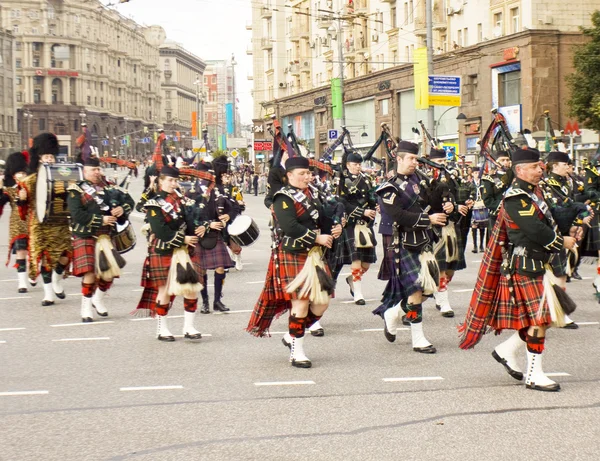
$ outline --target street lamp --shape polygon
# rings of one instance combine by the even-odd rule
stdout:
[[[200,132],[201,134],[201,129],[203,125],[203,116],[204,94],[200,86],[204,84],[200,74],[198,74],[196,80],[193,84],[197,86],[196,91],[196,104],[197,112],[196,125],[196,129],[197,139],[201,139]]]
[[[433,135],[434,139],[438,139],[437,138],[438,133],[437,133],[440,122],[443,116],[448,112],[453,109],[455,109],[459,107],[457,106],[451,106],[442,113],[438,118],[434,125],[434,131]],[[460,113],[456,118],[456,120],[460,121],[461,120],[465,120],[468,118],[462,113]]]
[[[81,124],[85,123],[85,120],[87,116],[86,112],[82,109],[82,110],[79,114],[79,116],[81,120]]]
[[[238,64],[235,60],[234,54],[232,54],[231,59],[232,73],[232,77],[233,99],[233,137],[237,137],[236,126],[236,100],[235,77],[235,66]]]
[[[31,135],[31,121],[33,117],[33,114],[28,110],[30,109],[24,109],[23,114],[24,119],[27,123],[26,142],[26,148],[29,149],[29,142]]]

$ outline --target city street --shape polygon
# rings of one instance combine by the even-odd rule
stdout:
[[[377,280],[378,264],[367,273],[363,288],[367,306],[354,305],[344,280],[350,268],[343,269],[334,301],[322,320],[325,337],[306,337],[305,349],[314,366],[310,369],[293,368],[280,338],[287,329],[287,315],[273,322],[271,338],[254,338],[244,331],[262,287],[270,251],[269,215],[261,196],[246,195],[247,211],[262,229],[259,241],[243,250],[244,271],[231,270],[225,282],[223,302],[232,310],[226,314],[196,315],[196,325],[204,337],[195,343],[179,336],[174,344],[157,341],[155,320],[131,317],[141,293],[140,276],[146,249],[144,237],[139,232],[144,217],[136,212],[132,218],[139,240],[134,250],[124,255],[128,262],[123,277],[114,284],[106,303],[110,315],[85,325],[80,318],[80,280],[71,276],[65,282],[67,297],[50,307],[41,307],[42,282],[24,294],[17,293],[15,269],[0,266],[0,460],[273,460],[306,458],[316,460],[505,460],[529,458],[544,460],[598,460],[597,428],[600,424],[600,369],[598,362],[600,306],[593,298],[592,280],[596,266],[586,265],[580,269],[585,280],[568,284],[568,291],[579,305],[572,318],[582,326],[577,330],[550,330],[543,368],[563,386],[560,393],[533,392],[509,376],[490,354],[501,338],[489,335],[472,351],[459,350],[456,325],[463,320],[482,256],[467,249],[468,269],[458,273],[449,287],[455,318],[442,318],[431,300],[424,305],[424,326],[427,337],[439,350],[434,356],[412,352],[409,329],[400,328],[395,344],[384,340],[382,320],[370,313],[378,304],[385,283]],[[183,305],[179,297],[169,315],[171,332],[181,336]],[[0,220],[0,259],[7,257],[9,207]],[[142,187],[141,175],[129,188],[137,201]],[[209,273],[209,290],[212,305],[213,275]]]

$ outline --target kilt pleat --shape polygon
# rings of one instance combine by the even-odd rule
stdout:
[[[73,253],[72,272],[74,276],[82,276],[87,273],[91,272],[95,273],[95,253],[96,239],[92,237],[85,237],[73,236],[72,242],[73,246]]]
[[[141,286],[149,288],[157,288],[166,284],[168,280],[168,276],[172,258],[172,254],[164,255],[157,254],[156,252],[155,243],[149,245],[148,254],[144,262],[141,280]]]
[[[395,271],[394,258],[393,236],[389,235],[382,235],[383,253],[384,256],[381,263],[377,278],[380,280],[390,280]]]
[[[582,244],[582,255],[585,256],[598,257],[598,251],[600,251],[600,212],[596,210],[591,222],[591,227],[587,231]]]
[[[355,241],[355,230],[353,225],[348,224],[343,230],[340,243],[342,245],[337,264],[342,266],[351,264],[354,261],[359,260],[366,263],[374,263],[377,261],[376,250],[375,246],[371,248],[356,248]],[[376,237],[371,226],[370,231],[376,246]]]
[[[216,246],[212,249],[208,250],[203,248],[198,244],[194,253],[198,256],[197,260],[201,270],[213,270],[219,268],[230,268],[236,266],[230,256],[224,241],[221,235],[219,235]]]

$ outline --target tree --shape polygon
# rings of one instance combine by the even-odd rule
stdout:
[[[600,130],[600,94],[598,90],[600,86],[600,11],[596,11],[591,15],[592,26],[588,28],[581,28],[582,34],[590,40],[576,48],[573,61],[575,72],[567,77],[567,83],[571,92],[571,98],[568,103],[570,108],[570,114],[589,129]]]

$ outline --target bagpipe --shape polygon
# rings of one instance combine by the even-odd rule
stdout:
[[[550,138],[552,145],[545,147],[550,148],[555,151],[559,151],[560,149],[559,143],[563,143],[563,146],[565,141],[562,137],[557,137],[553,128],[549,110],[545,110],[543,117],[544,117],[545,131]]]
[[[99,161],[108,165],[123,167],[130,169],[128,173],[119,185],[119,186],[127,190],[132,176],[138,177],[138,170],[136,162],[121,159],[113,157],[99,157]]]
[[[496,109],[492,109],[493,119],[479,143],[480,147],[480,157],[494,165],[501,170],[503,168],[495,161],[493,153],[503,151],[507,152],[511,158],[513,153],[517,150],[518,146],[514,142],[507,125],[505,117]]]

